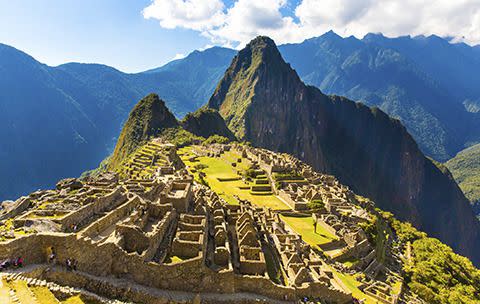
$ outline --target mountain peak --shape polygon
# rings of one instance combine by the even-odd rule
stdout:
[[[249,48],[266,48],[271,47],[276,48],[276,44],[275,43],[270,37],[266,36],[257,36],[248,43],[246,47]]]
[[[270,38],[266,36],[258,36],[252,40],[247,44],[245,48],[240,51],[238,55],[240,59],[254,59],[258,57],[259,60],[263,60],[267,59],[274,60],[283,60],[279,51],[274,41]]]
[[[159,136],[164,129],[176,127],[179,125],[175,117],[166,106],[164,101],[160,99],[157,94],[149,94],[137,103],[137,104],[130,113],[117,142],[112,158],[110,162],[110,167],[113,168],[121,163],[123,159],[144,142],[153,137]]]
[[[232,61],[232,62],[208,103],[208,107],[218,110],[227,123],[228,127],[232,130],[237,138],[244,139],[248,131],[245,125],[245,120],[250,103],[254,100],[254,96],[258,93],[263,94],[268,87],[274,88],[280,90],[285,83],[301,83],[300,79],[290,66],[283,59],[277,47],[272,39],[264,36],[259,36],[254,39],[243,48]]]
[[[332,30],[329,30],[329,31],[323,34],[322,36],[328,38],[343,38],[340,36]]]

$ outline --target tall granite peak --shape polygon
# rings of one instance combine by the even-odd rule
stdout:
[[[149,139],[160,135],[165,129],[177,127],[179,124],[175,117],[166,106],[164,101],[160,99],[157,94],[150,94],[139,101],[130,113],[117,142],[115,149],[109,164],[112,168],[119,164],[125,157],[131,153],[140,145]]]
[[[249,141],[255,146],[292,154],[313,166],[316,170],[334,175],[343,183],[349,185],[356,192],[377,202],[380,208],[393,212],[401,220],[410,221],[413,225],[453,247],[457,252],[470,258],[479,266],[480,260],[480,226],[467,200],[446,169],[426,158],[403,125],[377,108],[371,108],[338,96],[327,96],[318,89],[304,84],[293,69],[285,62],[271,39],[264,37],[257,37],[236,55],[207,105],[218,110],[237,137]]]
[[[213,94],[208,103],[208,107],[218,110],[225,120],[228,126],[237,138],[242,139],[249,137],[248,130],[245,129],[246,121],[251,114],[248,110],[257,93],[257,84],[259,80],[280,81],[276,87],[287,92],[292,88],[284,87],[279,83],[301,83],[300,79],[296,73],[291,73],[292,69],[283,59],[273,40],[264,36],[259,36],[253,40],[233,58],[232,62]],[[291,77],[295,79],[286,79]],[[231,89],[235,86],[234,90]]]

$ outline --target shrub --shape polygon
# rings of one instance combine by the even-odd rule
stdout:
[[[208,168],[208,166],[204,164],[197,164],[193,167],[197,170],[202,170]]]
[[[220,144],[226,144],[230,142],[231,141],[227,138],[223,136],[217,135],[216,134],[207,138],[203,143],[205,145],[217,143]]]
[[[317,200],[313,200],[307,203],[307,207],[311,210],[324,210],[325,208],[324,202],[322,200],[316,199]]]

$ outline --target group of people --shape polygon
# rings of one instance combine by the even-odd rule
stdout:
[[[65,264],[67,271],[76,271],[77,269],[78,261],[75,259],[72,258],[68,258],[65,260]],[[49,264],[56,264],[56,262],[57,256],[54,248],[52,247],[51,246],[50,251],[51,252],[48,259],[49,260]]]
[[[12,259],[8,259],[0,263],[0,270],[4,270],[9,268],[12,267],[18,268],[19,267],[23,267],[23,259],[20,255],[19,257]]]

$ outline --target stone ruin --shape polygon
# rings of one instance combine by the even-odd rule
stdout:
[[[9,204],[0,215],[2,221],[12,220],[14,232],[0,244],[0,258],[4,259],[21,254],[28,263],[50,271],[36,271],[33,275],[59,283],[84,284],[95,292],[108,297],[147,303],[159,300],[155,290],[181,291],[193,294],[234,294],[247,292],[272,300],[294,301],[306,297],[334,303],[350,303],[353,296],[333,270],[336,260],[351,256],[363,259],[371,257],[373,251],[364,232],[356,225],[367,218],[361,207],[352,203],[350,190],[331,177],[319,174],[293,157],[275,154],[269,151],[236,145],[215,145],[209,153],[215,156],[232,149],[259,163],[271,179],[276,172],[301,172],[303,181],[299,183],[292,182],[276,192],[291,206],[291,212],[307,212],[306,203],[313,200],[322,200],[325,204],[325,211],[316,218],[339,239],[321,248],[328,253],[333,246],[341,253],[337,256],[322,254],[310,246],[281,219],[279,212],[255,206],[251,202],[238,199],[239,205],[229,205],[213,191],[197,183],[184,167],[173,146],[152,141],[129,158],[120,172],[103,174],[95,178],[61,180],[54,190],[38,191]],[[78,272],[66,274],[60,267],[67,257],[78,261]],[[104,279],[106,276],[128,281],[132,288]],[[57,256],[53,262],[48,259],[52,252]],[[279,274],[277,279],[272,273]]]

